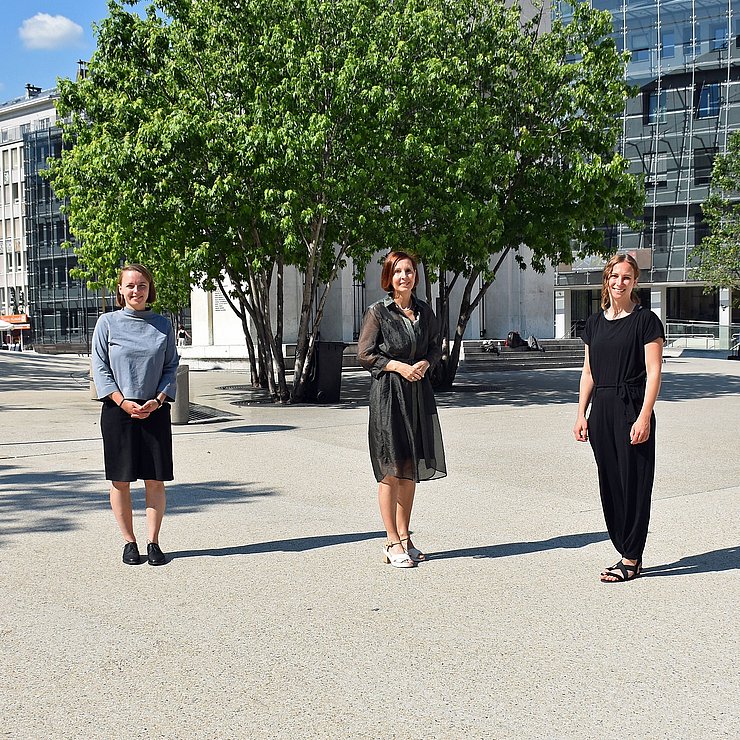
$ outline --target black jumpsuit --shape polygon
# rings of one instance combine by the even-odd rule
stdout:
[[[665,339],[663,325],[655,314],[638,306],[623,319],[607,320],[602,312],[590,316],[584,329],[583,340],[589,347],[589,360],[594,386],[588,423],[589,437],[597,465],[601,500],[607,527],[612,543],[622,557],[631,560],[641,560],[647,537],[655,463],[655,414],[651,415],[650,436],[646,442],[632,445],[630,441],[630,430],[641,410],[646,386],[645,345],[659,338]]]

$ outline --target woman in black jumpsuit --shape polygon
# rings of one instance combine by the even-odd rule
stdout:
[[[653,408],[660,388],[664,329],[658,317],[649,310],[641,308],[637,296],[638,265],[630,255],[618,254],[611,258],[604,269],[602,291],[602,311],[589,317],[584,330],[585,358],[580,384],[578,416],[573,433],[578,441],[590,440],[597,465],[601,500],[609,535],[621,558],[615,565],[605,569],[600,576],[603,583],[630,581],[639,575],[647,536],[655,465],[655,419]],[[586,412],[590,402],[591,408],[587,421]]]
[[[413,567],[427,558],[410,539],[410,519],[417,482],[446,476],[446,469],[443,445],[435,401],[427,371],[442,358],[437,320],[431,308],[413,294],[419,276],[415,260],[405,252],[392,252],[385,258],[380,283],[389,296],[368,307],[358,341],[358,361],[373,375],[370,394],[369,445],[373,471],[379,484],[378,495],[380,510],[388,538],[383,550],[385,561],[399,568]]]

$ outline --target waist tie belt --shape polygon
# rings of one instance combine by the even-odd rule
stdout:
[[[637,419],[642,408],[644,397],[646,382],[644,377],[632,380],[626,380],[618,384],[607,385],[607,384],[595,386],[595,391],[606,389],[616,390],[618,397],[623,401],[625,417],[629,424],[633,424]]]

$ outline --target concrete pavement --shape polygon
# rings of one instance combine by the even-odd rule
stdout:
[[[740,362],[669,358],[658,406],[658,467],[645,576],[629,584],[601,585],[597,573],[616,559],[604,529],[590,447],[572,441],[578,370],[463,374],[459,391],[438,397],[450,476],[419,486],[414,519],[415,542],[433,556],[429,562],[406,572],[381,564],[381,529],[366,444],[366,376],[357,372],[344,377],[343,402],[334,406],[232,405],[244,397],[245,374],[225,371],[190,373],[191,401],[238,415],[229,421],[175,428],[175,472],[160,543],[172,561],[162,568],[123,566],[120,537],[107,503],[96,403],[89,400],[85,359],[2,352],[0,358],[0,736],[11,738],[708,738],[740,736],[738,525],[740,518]],[[134,488],[139,544],[146,542],[141,485]]]

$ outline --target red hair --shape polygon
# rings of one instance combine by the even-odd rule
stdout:
[[[413,288],[417,286],[419,278],[419,273],[416,259],[411,255],[402,251],[392,251],[387,256],[384,261],[381,274],[381,286],[384,291],[389,292],[392,290],[392,279],[396,265],[401,261],[407,259],[412,263],[415,274],[415,280]]]

